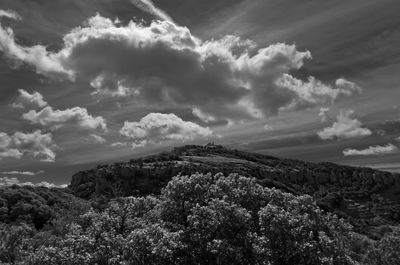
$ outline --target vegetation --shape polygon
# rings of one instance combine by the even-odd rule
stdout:
[[[255,179],[233,174],[226,176],[222,174],[194,174],[190,176],[175,176],[158,196],[149,195],[144,197],[120,197],[108,202],[102,209],[90,207],[78,214],[85,207],[70,206],[68,210],[73,214],[54,215],[40,228],[29,218],[5,218],[0,226],[0,263],[5,264],[107,264],[297,264],[365,264],[397,264],[400,251],[400,243],[398,234],[394,233],[377,242],[366,243],[365,247],[355,249],[354,242],[360,242],[350,225],[336,216],[322,211],[310,196],[297,196],[274,189],[270,189],[257,184]],[[61,191],[40,189],[37,194],[30,188],[9,187],[2,195],[13,208],[19,203],[12,204],[12,198],[25,202],[30,200],[25,196],[30,195],[36,210],[26,211],[31,217],[36,215],[36,211],[41,212],[50,201],[56,201],[51,209],[60,209],[63,199],[70,196],[66,193],[61,196]],[[47,200],[43,199],[47,193]]]
[[[397,265],[400,258],[400,204],[398,175],[365,168],[356,168],[324,163],[317,164],[278,158],[229,149],[211,144],[204,146],[187,146],[176,148],[172,151],[123,163],[102,166],[75,174],[68,189],[50,189],[42,187],[16,186],[0,187],[0,264],[99,264],[261,264],[265,265],[306,264],[330,264]]]

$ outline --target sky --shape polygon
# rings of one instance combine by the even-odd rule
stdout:
[[[325,161],[356,166],[365,166],[400,172],[400,74],[400,15],[400,2],[396,0],[350,0],[346,1],[294,0],[163,0],[52,0],[2,0],[0,6],[0,185],[19,184],[54,186],[68,184],[72,175],[78,171],[109,163],[119,162],[169,149],[175,146],[213,142],[242,150],[315,162]]]

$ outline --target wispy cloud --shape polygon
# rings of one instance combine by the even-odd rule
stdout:
[[[0,8],[0,18],[3,17],[5,17],[11,19],[17,20],[21,20],[21,18],[18,13],[14,12],[16,11],[8,10],[1,10]]]
[[[366,149],[359,150],[355,149],[347,149],[343,150],[343,155],[346,156],[353,156],[358,155],[362,156],[373,155],[382,155],[395,153],[399,151],[399,148],[393,144],[389,143],[389,144],[382,146],[376,145],[378,146],[371,146]]]
[[[28,171],[6,171],[0,172],[0,174],[7,175],[20,175],[31,176],[35,176],[41,174],[45,173],[43,172],[45,171],[41,170],[36,172]]]
[[[139,8],[143,11],[147,12],[153,15],[162,20],[173,22],[173,19],[164,11],[155,6],[153,2],[150,0],[131,0],[131,1],[135,6]]]

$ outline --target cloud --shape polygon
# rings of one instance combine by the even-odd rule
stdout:
[[[318,105],[332,104],[338,97],[343,96],[350,96],[356,93],[360,93],[361,89],[356,84],[351,82],[344,79],[337,79],[335,83],[337,88],[325,84],[318,80],[314,77],[309,77],[307,82],[295,78],[289,74],[284,74],[281,78],[277,80],[278,86],[285,87],[291,91],[296,94],[291,103],[284,108],[295,109],[301,109]]]
[[[56,188],[65,188],[69,185],[67,184],[65,184],[57,185],[53,183],[46,182],[44,181],[39,183],[25,182],[20,182],[17,178],[13,177],[12,178],[6,177],[0,177],[0,186],[10,186],[14,185],[23,186],[33,186],[37,187]]]
[[[11,137],[7,136],[9,135],[3,132],[0,132],[0,149],[2,148],[6,148],[8,145],[9,147],[9,145],[11,141]]]
[[[330,104],[342,96],[349,96],[361,90],[355,84],[343,79],[337,79],[334,85],[325,84],[313,77],[309,77],[307,81],[300,80],[289,74],[303,66],[305,61],[311,59],[311,53],[307,51],[298,51],[295,45],[278,43],[265,47],[258,47],[253,42],[233,36],[226,36],[220,39],[203,41],[193,35],[188,28],[177,25],[170,21],[154,21],[147,26],[133,21],[123,25],[98,15],[88,19],[83,26],[72,29],[63,39],[63,47],[58,51],[48,51],[45,46],[39,45],[28,47],[17,44],[11,29],[0,28],[0,49],[5,55],[18,61],[35,67],[36,71],[51,78],[69,78],[72,82],[76,77],[89,83],[95,90],[93,94],[97,95],[119,97],[133,97],[133,104],[170,108],[190,108],[202,118],[211,117],[216,120],[234,121],[264,117],[278,114],[282,110],[304,109],[323,104]],[[149,5],[150,1],[135,1]]]
[[[13,30],[10,28],[4,28],[0,23],[0,51],[8,58],[13,60],[17,63],[24,63],[33,66],[36,70],[37,73],[44,74],[53,77],[62,78],[67,76],[73,79],[73,73],[63,67],[61,55],[52,53],[48,51],[46,47],[41,45],[36,45],[29,47],[22,46],[16,43]],[[3,16],[11,17],[13,13],[7,13],[9,14],[3,12]]]
[[[115,142],[111,144],[111,147],[125,147],[129,145],[129,143],[125,142]]]
[[[0,160],[4,158],[13,158],[20,159],[23,155],[23,153],[17,149],[0,149]]]
[[[137,95],[139,94],[139,91],[125,86],[122,83],[122,82],[114,78],[106,77],[103,75],[99,75],[89,83],[96,90],[90,94],[103,97],[125,97]]]
[[[321,119],[322,122],[326,122],[328,119],[328,114],[326,113],[328,113],[330,109],[328,108],[321,107],[318,115]]]
[[[25,90],[21,89],[18,90],[19,94],[19,95],[16,100],[12,105],[15,108],[26,108],[26,107],[30,108],[34,108],[38,107],[42,108],[48,105],[48,104],[44,99],[42,95],[38,92],[36,92],[30,93]]]
[[[14,12],[16,11],[8,10],[4,10],[0,9],[0,18],[5,17],[11,19],[17,20],[21,20],[21,18],[18,13]]]
[[[101,144],[102,144],[106,143],[106,139],[98,135],[94,134],[90,134],[91,139],[96,143]]]
[[[184,121],[174,114],[150,113],[144,117],[138,122],[131,122],[125,121],[124,125],[120,131],[120,134],[133,140],[133,145],[142,146],[149,143],[158,143],[171,140],[182,141],[186,141],[204,137],[211,137],[213,134],[209,128],[202,127],[192,122]]]
[[[134,5],[142,10],[142,11],[147,12],[153,15],[162,20],[173,22],[172,18],[164,11],[156,7],[152,1],[150,0],[131,0],[131,1]]]
[[[337,117],[337,121],[333,123],[333,125],[320,131],[317,133],[320,138],[324,140],[335,139],[347,139],[363,137],[371,135],[372,131],[367,128],[362,128],[362,123],[358,119],[352,118],[354,111],[352,110],[345,111],[341,111]]]
[[[351,149],[347,149],[343,150],[343,155],[346,156],[353,156],[357,155],[361,156],[374,155],[382,155],[396,153],[399,151],[399,148],[393,144],[389,143],[389,144],[382,146],[376,145],[378,146],[371,146],[366,149],[361,150]]]
[[[27,154],[40,158],[41,161],[48,162],[54,162],[56,157],[54,150],[57,146],[53,143],[52,134],[50,133],[44,134],[39,130],[29,133],[16,132],[11,136],[7,135],[6,133],[0,132],[0,159],[5,158],[14,158],[19,159],[25,154]]]
[[[52,107],[48,106],[39,111],[33,110],[23,114],[22,118],[29,121],[33,124],[39,124],[43,126],[48,126],[53,129],[57,129],[64,126],[68,124],[76,124],[82,128],[89,129],[98,129],[103,131],[107,130],[106,122],[102,116],[94,117],[92,115],[88,114],[87,109],[79,107],[75,107],[63,110],[54,110]]]
[[[53,144],[52,135],[51,133],[44,134],[39,130],[37,130],[32,133],[27,133],[17,132],[12,136],[13,142],[15,147],[23,153],[29,153],[36,157],[41,157],[41,161],[50,162],[54,162],[56,155],[54,151],[55,145]]]
[[[35,176],[41,174],[45,173],[43,172],[45,171],[41,170],[36,172],[28,171],[6,171],[0,172],[0,174],[7,175],[20,175],[31,176]]]
[[[269,124],[265,124],[263,127],[264,130],[267,131],[271,131],[275,129],[270,125]]]

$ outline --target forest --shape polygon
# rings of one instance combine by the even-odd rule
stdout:
[[[84,264],[241,264],[279,265],[286,264],[326,264],[339,265],[343,264],[390,265],[400,264],[400,226],[392,226],[382,238],[374,240],[355,231],[348,221],[320,208],[312,196],[306,195],[296,195],[260,185],[256,179],[235,174],[198,174],[178,175],[172,178],[159,194],[110,198],[100,197],[90,200],[85,200],[72,195],[68,189],[11,186],[0,188],[0,264],[57,264],[61,265]]]

